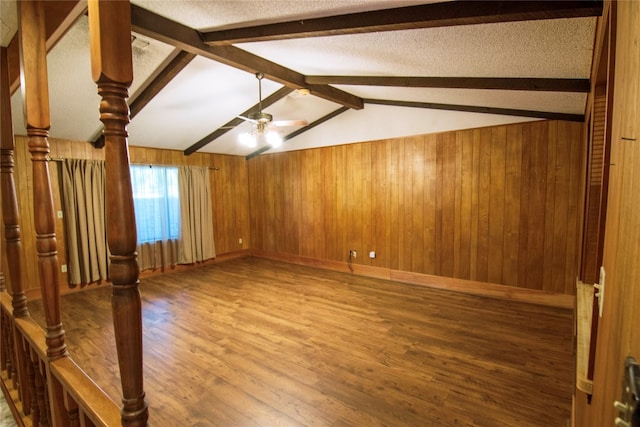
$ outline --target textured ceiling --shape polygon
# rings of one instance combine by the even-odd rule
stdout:
[[[596,18],[571,18],[394,31],[236,44],[239,48],[305,75],[463,77],[490,77],[589,78]],[[258,86],[254,74],[198,56],[133,118],[129,128],[129,144],[184,150],[258,102]],[[363,110],[350,110],[286,142],[279,150],[290,150],[532,120],[524,117],[366,104]],[[179,1],[143,0],[132,3],[195,29],[202,30],[244,26],[426,3],[415,1]],[[99,100],[91,78],[86,17],[82,16],[48,55],[52,124],[50,136],[91,141],[101,131],[97,111]],[[490,107],[583,115],[586,99],[585,93],[515,91],[508,90],[420,88],[335,85],[340,89],[363,98]],[[173,51],[174,47],[138,34],[134,48],[134,82],[130,92],[133,96]],[[265,110],[279,119],[302,119],[312,122],[342,106],[313,96],[302,96],[294,92]],[[238,133],[251,127],[246,123],[203,147],[200,151],[247,155],[256,150],[238,145]],[[11,99],[15,133],[25,134],[20,95],[18,90]],[[265,79],[263,83],[263,98],[279,89],[282,85]],[[2,0],[3,45],[5,40],[5,11],[16,2]],[[280,128],[283,137],[297,128]]]
[[[0,0],[0,46],[7,46],[17,30],[17,13],[15,1],[8,1]]]
[[[594,27],[592,18],[575,18],[543,21],[531,21],[384,32],[240,44],[241,48],[279,63],[307,75],[376,75],[488,77],[538,77],[589,78]]]
[[[274,0],[270,1],[258,0],[228,0],[216,1],[194,0],[134,0],[135,4],[193,28],[200,30],[223,29],[302,19],[308,19],[331,15],[335,15],[420,4],[433,3],[429,1],[411,0],[330,0],[326,1],[310,0]]]

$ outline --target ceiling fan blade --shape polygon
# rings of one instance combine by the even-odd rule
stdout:
[[[248,117],[242,116],[241,117],[240,115],[236,117],[252,123],[257,123],[257,120],[252,119]]]
[[[279,120],[271,122],[270,126],[281,127],[286,127],[303,126],[307,126],[308,122],[305,120]]]

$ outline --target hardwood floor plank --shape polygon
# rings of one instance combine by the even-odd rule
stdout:
[[[193,426],[410,426],[564,426],[570,415],[572,374],[572,311],[474,296],[248,257],[143,279],[140,287],[143,301],[145,381],[151,423],[160,426],[188,425]],[[71,357],[117,402],[120,398],[119,376],[113,342],[109,285],[100,285],[96,289],[62,296],[63,320]],[[43,322],[42,303],[32,300],[29,308],[37,322]]]

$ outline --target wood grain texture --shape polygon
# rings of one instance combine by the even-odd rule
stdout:
[[[475,427],[565,425],[570,413],[572,312],[567,310],[476,297],[259,259],[250,258],[142,279],[147,396],[150,404],[150,422],[154,425],[335,425],[442,426],[471,425]],[[109,394],[116,397],[118,377],[111,335],[108,286],[64,296],[65,320],[72,357]],[[35,318],[41,316],[40,304],[33,301],[30,308]]]
[[[185,157],[182,152],[130,146],[131,163],[208,165],[220,169],[210,171],[214,212],[214,232],[217,252],[221,254],[251,248],[306,256],[346,262],[349,248],[359,249],[359,256],[354,262],[378,267],[439,275],[445,253],[445,267],[460,278],[487,282],[492,253],[489,249],[489,231],[492,128],[456,131],[451,139],[437,134],[365,143],[369,148],[364,150],[356,144],[318,149],[318,155],[307,156],[297,152],[259,156],[247,162],[239,157],[198,153]],[[506,127],[505,194],[506,214],[501,248],[503,284],[570,294],[574,292],[575,267],[567,267],[561,284],[543,286],[544,240],[552,238],[543,234],[545,220],[555,214],[545,211],[546,190],[548,121]],[[567,192],[568,218],[578,218],[581,155],[575,151],[582,148],[581,125],[559,121],[558,131],[571,140],[571,164],[566,165],[574,179]],[[24,152],[25,138],[16,136],[16,185],[24,224],[32,223],[33,208],[30,163]],[[87,143],[52,139],[50,157],[102,159],[103,153]],[[564,257],[568,263],[577,256],[579,249],[573,241],[582,229],[568,221],[565,237],[567,242]],[[447,156],[452,159],[453,181],[443,181],[443,138],[454,142],[455,148]],[[23,226],[23,244],[27,260],[35,253],[32,227]],[[61,264],[66,263],[62,220],[56,219],[56,229],[59,234]],[[38,275],[29,268],[24,270],[26,289],[38,287]],[[61,210],[58,180],[52,177],[55,210]],[[452,195],[442,195],[443,184],[451,188]],[[411,151],[416,156],[407,155],[405,141],[410,141]],[[376,251],[376,259],[370,260],[367,255],[370,250]],[[448,214],[443,216],[442,198],[449,200],[443,207]],[[520,134],[521,143],[508,136]],[[507,194],[519,194],[519,202]],[[364,172],[353,170],[365,164]],[[454,235],[443,237],[443,229]],[[364,193],[372,200],[363,202]],[[504,255],[505,248],[511,248],[509,255]],[[52,164],[52,176],[58,169]],[[513,269],[518,272],[515,283]],[[64,274],[60,282],[67,283]]]
[[[418,136],[259,156],[248,161],[253,249],[274,252],[283,250],[275,242],[283,236],[287,239],[286,254],[346,263],[350,249],[358,249],[356,264],[542,290],[554,293],[575,294],[576,260],[581,229],[576,223],[580,216],[582,152],[582,125],[570,122],[542,121]],[[376,250],[376,259],[367,257],[370,250]],[[299,230],[291,224],[304,224]]]
[[[637,325],[640,324],[640,311],[636,308],[640,297],[640,269],[637,264],[640,257],[640,199],[638,195],[640,191],[640,78],[638,71],[640,64],[640,2],[607,2],[606,6],[613,16],[612,22],[617,25],[615,29],[616,49],[615,80],[612,113],[611,163],[616,164],[610,168],[609,195],[607,207],[603,262],[606,273],[606,296],[604,302],[603,315],[599,323],[593,386],[594,390],[591,405],[585,403],[583,395],[577,394],[576,422],[577,427],[593,427],[613,424],[617,412],[611,403],[620,397],[624,358],[631,355],[640,360],[640,337]]]

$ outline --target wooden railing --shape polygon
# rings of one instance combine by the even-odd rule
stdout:
[[[0,162],[3,214],[8,272],[5,291],[0,292],[0,318],[2,329],[0,344],[0,385],[20,426],[147,426],[148,412],[142,380],[142,354],[141,305],[138,287],[138,270],[135,251],[135,224],[129,170],[126,126],[130,118],[126,100],[132,76],[130,36],[130,7],[128,2],[89,1],[90,34],[93,76],[103,100],[100,105],[101,119],[105,125],[105,151],[107,178],[107,232],[111,255],[114,323],[123,391],[122,408],[118,407],[69,356],[65,342],[65,332],[61,321],[60,296],[54,213],[48,164],[49,156],[48,130],[50,125],[45,38],[45,17],[41,1],[23,0],[18,3],[19,9],[23,95],[26,125],[33,168],[34,215],[40,284],[46,324],[43,329],[30,317],[21,277],[22,256],[19,217],[14,178],[14,146],[6,49],[1,47],[0,72],[2,119]]]
[[[12,314],[11,296],[4,291],[0,296],[2,329],[2,362],[0,376],[14,414],[21,424],[28,426],[50,425],[65,426],[113,426],[120,425],[120,411],[116,404],[77,365],[69,356],[48,362],[44,330],[29,316],[16,318]],[[56,415],[51,408],[55,405],[63,410]]]

